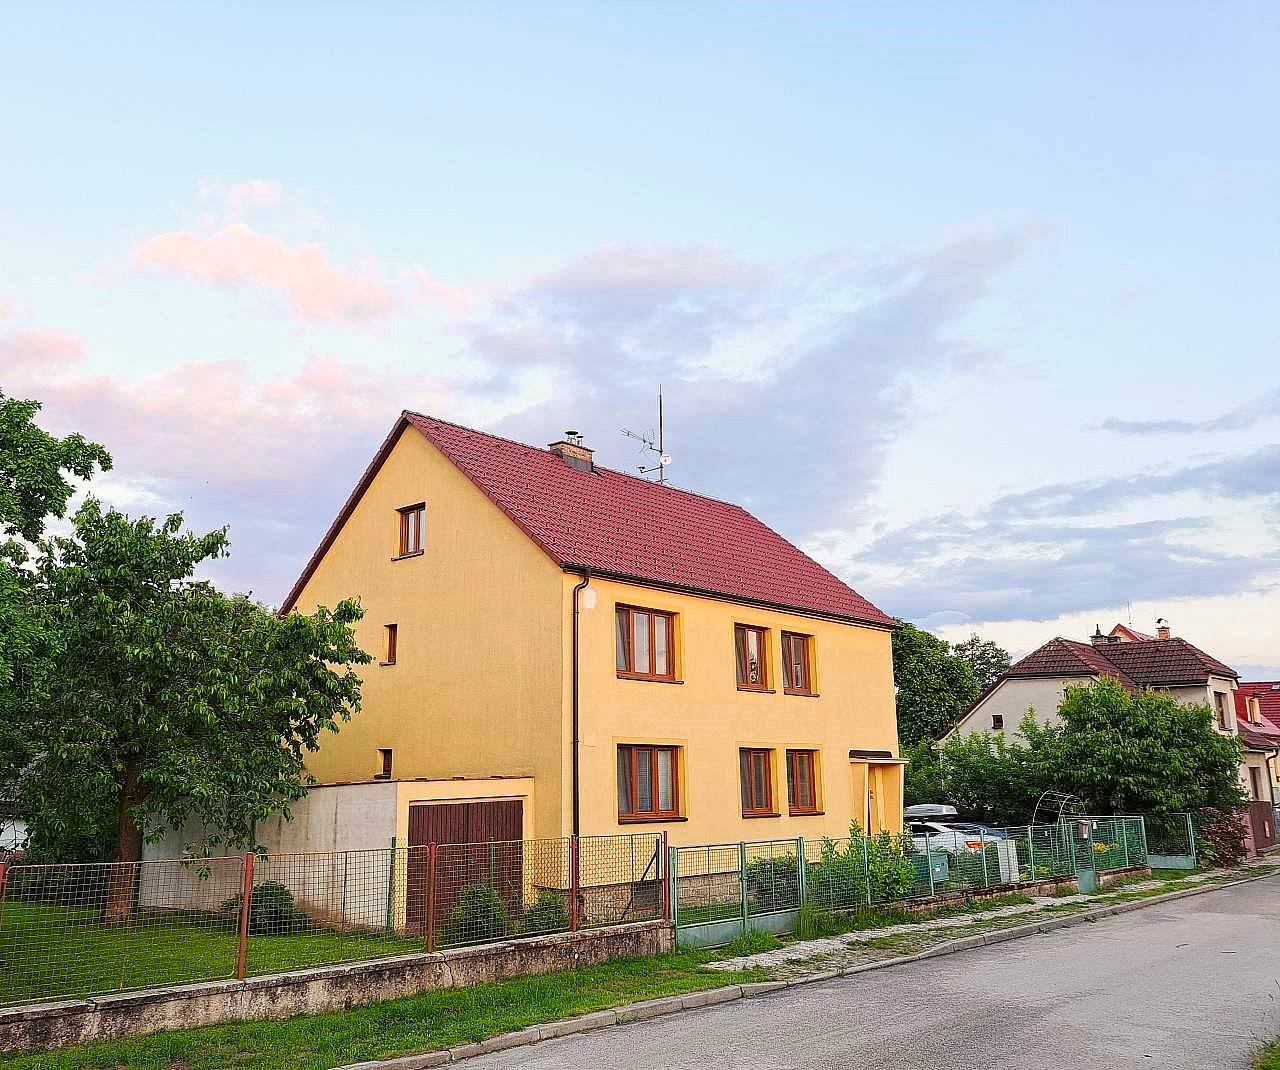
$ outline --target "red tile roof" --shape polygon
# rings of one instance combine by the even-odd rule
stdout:
[[[1117,623],[1113,628],[1109,634],[1114,635],[1121,635],[1128,641],[1154,641],[1157,637],[1149,634],[1140,632],[1124,624]]]
[[[1010,677],[1067,676],[1111,676],[1131,688],[1139,686],[1102,655],[1102,648],[1096,648],[1089,644],[1059,637],[1049,641],[1010,667],[1004,675]]]
[[[741,507],[604,468],[585,473],[551,452],[406,410],[286,600],[282,609],[288,610],[405,426],[413,427],[429,440],[561,567],[757,604],[888,627],[895,621]]]
[[[1241,681],[1235,695],[1238,732],[1247,745],[1269,749],[1280,748],[1280,681],[1265,681],[1245,682]],[[1247,701],[1250,696],[1256,696],[1259,701],[1261,723],[1249,723]]]

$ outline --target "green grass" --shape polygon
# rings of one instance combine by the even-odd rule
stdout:
[[[0,920],[0,1003],[90,995],[128,989],[233,977],[238,942],[234,921],[215,914],[183,913],[135,914],[128,926],[103,926],[95,910],[6,901]],[[314,929],[300,933],[249,937],[247,973],[260,974],[424,950],[422,943],[392,933],[350,932]]]
[[[1280,1070],[1280,1038],[1269,1044],[1258,1053],[1253,1062],[1253,1070]]]
[[[726,958],[734,958],[776,950],[783,946],[782,941],[772,934],[756,929],[750,929],[733,939],[721,949],[721,955]]]
[[[717,955],[703,951],[619,960],[585,968],[456,989],[447,989],[331,1014],[194,1029],[12,1058],[4,1063],[7,1070],[325,1070],[341,1064],[440,1049],[563,1018],[636,1001],[766,978],[761,971],[711,971],[703,965]]]

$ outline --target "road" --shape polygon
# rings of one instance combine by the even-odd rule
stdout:
[[[996,946],[570,1037],[469,1060],[469,1070],[597,1070],[1066,1070],[1120,1070],[1134,1066],[1165,1070],[1244,1070],[1258,1044],[1280,1033],[1280,880],[1279,876]]]

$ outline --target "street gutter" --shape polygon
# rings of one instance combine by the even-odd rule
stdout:
[[[945,941],[919,952],[865,964],[823,971],[787,980],[746,983],[640,1002],[530,1027],[450,1049],[344,1065],[333,1070],[422,1070],[456,1063],[490,1053],[611,1026],[747,998],[753,998],[790,988],[894,967],[1041,934],[1185,898],[1279,877],[1275,872],[1225,882],[1204,884],[1198,887],[1106,905],[1026,924]]]

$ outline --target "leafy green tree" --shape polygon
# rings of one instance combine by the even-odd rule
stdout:
[[[892,634],[892,652],[895,682],[898,688],[897,702],[899,739],[905,744],[929,741],[937,738],[953,724],[980,691],[969,662],[953,653],[947,642],[909,623],[902,623]]]
[[[953,646],[952,653],[966,661],[970,666],[979,690],[985,690],[1007,671],[1011,663],[1010,653],[991,640],[983,640],[976,634],[972,634],[969,638]]]
[[[45,542],[35,581],[54,636],[42,702],[20,704],[13,736],[25,742],[23,800],[38,827],[53,840],[73,834],[88,799],[110,806],[116,860],[136,863],[145,842],[192,821],[204,829],[187,847],[194,853],[253,846],[255,822],[282,811],[306,792],[305,755],[360,707],[360,681],[352,667],[371,660],[355,643],[352,625],[362,616],[357,602],[345,600],[332,609],[281,617],[246,597],[228,596],[192,577],[200,563],[228,552],[225,529],[201,535],[183,531],[182,517],[131,519],[90,499],[74,516],[74,535]],[[132,866],[109,894],[105,920],[118,920],[131,909]]]
[[[945,797],[940,765],[934,744],[927,742],[903,744],[900,755],[907,763],[904,772],[904,805],[908,806],[920,804],[943,802]]]
[[[1059,709],[1062,725],[1039,728],[1031,744],[1042,753],[1052,754],[1052,764],[1061,783],[1095,812],[1165,814],[1211,808],[1234,811],[1247,801],[1238,776],[1243,753],[1239,739],[1215,731],[1213,713],[1207,704],[1183,705],[1169,695],[1146,690],[1131,694],[1109,677],[1087,686],[1069,688]]]

